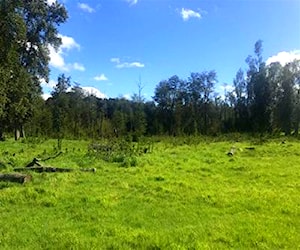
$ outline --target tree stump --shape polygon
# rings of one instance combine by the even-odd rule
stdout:
[[[228,153],[227,154],[227,155],[232,157],[233,156],[235,152],[235,148],[233,146]]]

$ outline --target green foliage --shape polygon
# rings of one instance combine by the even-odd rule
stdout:
[[[31,173],[34,180],[24,185],[0,182],[0,214],[5,219],[0,220],[0,249],[20,248],[25,249],[63,249],[67,248],[82,249],[96,249],[100,246],[104,249],[219,249],[296,249],[299,244],[299,167],[299,144],[297,140],[288,139],[282,144],[282,138],[269,140],[261,144],[254,145],[255,141],[246,140],[236,134],[232,139],[223,141],[219,138],[179,138],[178,142],[173,138],[155,138],[154,149],[151,154],[143,154],[136,156],[138,160],[137,167],[123,168],[117,164],[106,162],[87,153],[88,141],[64,141],[64,152],[61,156],[49,160],[44,164],[60,167],[87,168],[96,167],[97,173],[78,172],[66,173]],[[22,143],[9,140],[0,144],[0,153],[6,166],[8,158],[14,158],[15,166],[23,166],[35,156],[51,153],[56,142],[54,140],[37,142],[27,140]],[[233,157],[228,157],[226,153],[234,146],[236,151]],[[0,171],[11,172],[11,167]],[[120,142],[120,146],[130,142]],[[234,142],[237,137],[240,142]]]

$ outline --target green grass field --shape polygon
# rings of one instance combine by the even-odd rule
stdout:
[[[95,153],[88,153],[88,141],[63,141],[63,154],[44,163],[50,166],[74,168],[97,168],[97,172],[43,173],[29,172],[33,177],[32,181],[24,184],[0,182],[0,249],[228,249],[300,249],[300,142],[288,138],[285,144],[275,139],[262,143],[250,139],[237,142],[226,140],[222,141],[204,138],[161,138],[154,141],[152,151],[145,154],[130,156],[128,165],[126,155],[119,161],[105,161]],[[55,153],[56,140],[16,142],[9,140],[0,143],[0,172],[11,173],[14,167],[23,167],[35,157],[43,157]],[[236,150],[232,157],[226,154],[233,146]]]

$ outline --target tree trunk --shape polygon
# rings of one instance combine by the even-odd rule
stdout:
[[[21,125],[20,128],[20,137],[25,139],[26,138],[25,133],[25,129],[23,125]]]
[[[16,127],[14,132],[15,140],[15,141],[19,140],[20,136],[20,130],[17,128]]]

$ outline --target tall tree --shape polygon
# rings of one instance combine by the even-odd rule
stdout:
[[[209,123],[211,122],[211,116],[210,109],[212,102],[212,94],[214,90],[214,87],[217,81],[217,76],[215,71],[205,71],[200,73],[192,73],[189,79],[188,88],[189,93],[191,97],[191,112],[193,119],[194,132],[196,135],[199,131],[202,133],[207,134],[208,132]]]
[[[290,135],[294,126],[295,132],[298,133],[299,119],[299,98],[298,94],[299,90],[298,88],[300,71],[300,61],[295,61],[285,65],[282,70],[280,86],[280,94],[278,98],[279,115],[279,119],[281,126],[282,130],[284,131],[285,135]]]
[[[62,138],[63,138],[66,131],[66,124],[68,111],[69,103],[69,96],[67,95],[67,91],[68,89],[71,85],[71,78],[67,77],[63,74],[58,76],[57,84],[56,85],[52,93],[51,92],[53,99],[52,114],[53,118],[53,128],[57,138],[58,138],[59,143]],[[59,146],[60,148],[60,143]]]
[[[255,53],[254,57],[250,56],[246,59],[249,67],[247,74],[247,91],[248,103],[251,112],[250,117],[252,121],[253,127],[252,126],[253,131],[262,133],[267,132],[271,132],[271,113],[273,108],[272,105],[272,99],[273,95],[272,88],[268,80],[266,66],[262,58],[262,41],[260,40],[255,43],[255,47],[254,52]]]
[[[178,90],[180,86],[182,80],[176,75],[174,75],[167,80],[161,81],[155,89],[155,93],[154,100],[158,105],[159,113],[160,118],[162,122],[163,131],[161,132],[169,132],[167,133],[172,134],[176,133],[175,116],[176,103],[178,99],[178,94],[179,94]]]
[[[4,95],[8,99],[2,98],[0,106],[2,106],[5,99],[6,111],[10,115],[10,119],[5,118],[4,122],[10,122],[9,126],[14,126],[16,140],[18,132],[25,122],[30,118],[32,109],[37,95],[41,94],[40,79],[48,80],[49,68],[48,69],[49,57],[49,46],[56,48],[62,43],[58,33],[57,27],[67,19],[67,13],[64,6],[55,1],[50,6],[46,0],[41,1],[31,0],[30,1],[20,0],[11,1],[7,0],[2,0],[0,3],[0,65],[6,71],[11,73],[8,80],[0,80],[4,90]]]
[[[234,88],[232,97],[234,101],[235,121],[235,126],[238,131],[245,131],[250,128],[249,127],[249,115],[247,107],[247,101],[246,103],[247,97],[247,91],[246,87],[247,87],[245,78],[244,77],[244,73],[242,69],[239,69],[234,80],[233,79],[233,84]]]

